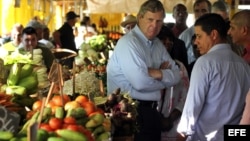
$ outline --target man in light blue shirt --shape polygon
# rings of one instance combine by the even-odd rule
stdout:
[[[180,71],[178,67],[167,52],[164,46],[156,36],[160,31],[163,24],[163,20],[165,16],[165,11],[161,2],[151,0],[145,2],[141,7],[136,18],[138,22],[136,26],[119,40],[109,61],[107,67],[107,79],[108,95],[118,88],[121,88],[121,91],[130,93],[131,97],[139,101],[137,109],[138,114],[137,121],[139,128],[139,132],[135,134],[135,141],[160,141],[161,133],[161,125],[159,113],[156,108],[155,103],[161,99],[161,89],[172,86],[180,81]]]
[[[244,107],[245,98],[249,88],[250,82],[250,67],[241,57],[232,51],[230,44],[227,43],[227,33],[226,24],[223,18],[217,14],[206,14],[199,18],[194,24],[196,38],[195,43],[201,55],[197,60],[192,71],[190,85],[183,111],[177,130],[185,136],[185,139],[188,135],[187,141],[224,141],[224,125],[239,124]]]

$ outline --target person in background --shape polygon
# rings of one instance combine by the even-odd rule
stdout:
[[[19,45],[21,42],[21,36],[23,29],[24,28],[22,24],[18,23],[16,23],[13,27],[11,33],[11,41],[7,43],[3,44],[4,45],[0,48],[5,50],[7,50],[5,51],[11,52],[15,50],[16,50],[16,49]]]
[[[43,44],[50,49],[51,49],[55,48],[54,44],[50,41],[50,32],[49,28],[45,25],[43,25],[43,29],[42,40],[41,38],[38,42]]]
[[[39,20],[33,19],[31,20],[27,23],[26,27],[32,27],[36,30],[37,34],[37,37],[38,41],[42,39],[43,38],[43,34],[44,26]]]
[[[77,21],[80,16],[75,13],[76,12],[70,11],[67,13],[66,14],[66,21],[58,30],[53,33],[53,38],[55,43],[56,48],[59,48],[68,49],[77,53],[78,52],[76,46],[75,41],[75,37],[73,32],[73,28],[75,25]],[[70,69],[74,68],[73,67],[74,58],[68,58],[62,62],[62,65],[66,66]]]
[[[96,33],[99,34],[99,32],[95,23],[92,23],[91,25]]]
[[[175,37],[175,36],[169,28],[165,25],[163,25],[160,32],[157,36],[160,39],[171,56],[182,69],[184,74],[180,82],[170,88],[163,89],[163,93],[161,101],[159,103],[159,110],[162,114],[165,117],[161,120],[163,121],[162,123],[163,127],[161,141],[175,141],[176,137],[177,137],[178,133],[176,129],[183,109],[189,85],[189,79],[186,67],[183,62],[187,65],[187,54],[185,45],[183,41]]]
[[[193,53],[193,47],[191,43],[191,39],[194,34],[194,26],[190,26],[192,27],[188,28],[179,35],[179,39],[183,40],[185,43],[185,45],[187,49],[188,60],[188,64],[189,64],[196,60],[196,58]],[[211,12],[211,4],[209,0],[196,0],[194,4],[193,5],[194,16],[196,20],[197,19],[201,16],[203,15]]]
[[[24,28],[22,34],[22,46],[18,48],[20,52],[29,52],[34,49],[40,49],[42,50],[42,54],[44,65],[46,66],[48,73],[49,71],[51,66],[55,58],[50,49],[46,47],[42,46],[41,47],[39,43],[38,45],[38,41],[36,29],[30,26]]]
[[[233,15],[230,24],[230,30],[229,28],[228,33],[231,37],[234,44],[240,45],[244,47],[246,52],[245,53],[243,57],[243,58],[250,66],[250,18],[249,20],[250,14],[250,10],[243,10],[238,12]],[[242,118],[240,122],[240,124],[250,124],[250,92],[249,90],[245,101],[245,103],[246,103]]]
[[[97,35],[97,33],[94,28],[91,24],[91,20],[89,16],[85,16],[81,22],[80,21],[79,33],[79,37],[82,38],[83,41],[85,41],[89,39],[91,37],[95,35]]]
[[[212,13],[214,13],[218,14],[222,16],[226,23],[226,27],[228,31],[230,27],[229,14],[229,9],[227,3],[226,3],[222,1],[217,1],[213,3],[212,8]],[[238,55],[242,56],[244,47],[237,45],[236,46],[233,42],[232,44],[232,40],[230,36],[228,36],[228,41],[231,45],[233,51],[235,51]]]
[[[192,26],[188,28],[179,35],[179,39],[183,40],[185,42],[186,50],[187,48],[188,63],[189,65],[187,69],[188,69],[189,78],[191,75],[191,73],[193,65],[197,58],[194,53],[193,45],[192,42],[192,38],[194,35],[194,26]],[[194,16],[196,20],[197,19],[201,16],[203,15],[211,12],[211,5],[210,1],[206,0],[196,0],[194,4],[193,5]]]
[[[121,25],[120,23],[121,27],[123,27],[125,33],[127,33],[132,29],[134,28],[137,22],[137,21],[136,17],[130,14],[128,15],[127,15],[121,23]]]
[[[124,92],[129,93],[134,100],[138,102],[138,106],[136,108],[138,114],[137,115],[136,121],[138,129],[134,136],[135,141],[161,141],[161,116],[157,108],[157,104],[161,97],[161,91],[163,88],[170,87],[178,83],[181,77],[181,71],[168,53],[161,41],[156,37],[160,31],[165,17],[165,10],[162,3],[160,1],[152,0],[148,0],[142,4],[137,15],[137,25],[129,32],[120,38],[117,43],[113,53],[108,62],[107,67],[107,93],[110,94],[119,87],[123,93]]]
[[[181,40],[176,37],[175,36],[171,30],[165,25],[163,25],[160,32],[157,36],[163,43],[165,46],[168,52],[172,58],[177,60],[184,64],[184,65],[187,70],[188,66],[187,52],[186,50],[185,43]]]
[[[210,13],[212,14],[206,14],[196,20],[194,25],[196,38],[195,41],[199,51],[203,55],[199,57],[194,65],[190,81],[190,85],[187,96],[182,115],[178,126],[177,131],[182,134],[184,138],[187,138],[187,141],[224,141],[224,125],[230,125],[239,124],[244,107],[244,104],[245,97],[250,85],[250,67],[241,57],[231,50],[230,44],[227,43],[227,31],[224,19],[218,14]]]
[[[172,26],[172,30],[175,36],[178,38],[181,33],[189,27],[187,26],[186,22],[188,15],[186,6],[182,4],[178,4],[174,6],[173,11],[173,18],[175,19],[175,23],[173,27]]]

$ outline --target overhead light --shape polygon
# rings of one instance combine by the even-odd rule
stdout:
[[[238,5],[238,9],[242,10],[245,9],[250,9],[250,5]]]

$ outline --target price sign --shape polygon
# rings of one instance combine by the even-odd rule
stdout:
[[[18,129],[20,121],[20,115],[19,115],[16,113],[8,110],[4,107],[2,106],[0,106],[0,130],[5,131],[9,131],[13,133],[17,133],[18,131]]]

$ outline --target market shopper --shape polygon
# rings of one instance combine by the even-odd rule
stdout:
[[[77,21],[80,16],[75,13],[76,12],[70,11],[66,14],[66,21],[58,30],[53,33],[53,38],[56,45],[56,48],[62,48],[71,50],[76,52],[77,54],[77,50],[75,42],[75,37],[73,32],[73,28],[71,27],[74,27]],[[68,58],[62,62],[62,65],[66,66],[70,69],[74,68],[73,67],[73,64],[74,58]]]
[[[187,141],[224,141],[224,125],[239,124],[244,106],[245,97],[250,85],[250,67],[243,59],[231,50],[231,46],[227,42],[227,32],[224,19],[219,14],[207,14],[197,19],[194,25],[196,38],[194,43],[197,45],[198,49],[202,55],[197,60],[193,68],[190,81],[190,85],[180,122],[177,129],[181,133],[187,137]]]
[[[160,1],[148,0],[142,4],[137,15],[137,25],[129,32],[119,39],[113,53],[108,62],[107,69],[107,82],[108,94],[110,94],[119,87],[122,92],[127,92],[134,100],[138,102],[137,110],[138,114],[136,119],[138,132],[135,133],[134,138],[135,141],[161,141],[161,120],[160,114],[157,109],[157,103],[161,98],[161,89],[172,86],[178,83],[180,80],[181,75],[180,70],[167,52],[164,46],[158,38],[156,37],[161,29],[165,15],[164,7]],[[167,68],[169,69],[160,69],[160,67]]]
[[[82,41],[86,41],[90,38],[95,35],[97,35],[97,33],[92,25],[91,20],[89,16],[84,16],[81,22],[80,23],[80,27],[78,28],[79,36],[82,40]]]
[[[175,36],[171,29],[170,29],[165,25],[163,25],[160,32],[157,36],[163,43],[165,46],[168,52],[172,58],[173,59],[179,60],[182,64],[183,63],[186,69],[188,68],[187,49],[186,51],[185,43],[181,40],[176,37]]]
[[[230,15],[229,7],[226,2],[222,1],[217,1],[213,3],[212,8],[212,13],[215,13],[221,15],[226,22],[226,27],[228,31],[230,27],[229,13]],[[232,44],[231,45],[232,50],[236,52],[238,55],[242,56],[244,48],[245,47],[240,46],[242,45],[237,45],[233,43],[231,38],[232,37],[228,36],[228,43]]]
[[[122,25],[120,26],[124,28],[124,32],[127,33],[134,28],[137,22],[137,20],[135,16],[131,14],[127,15],[121,23],[120,25]]]
[[[179,39],[183,40],[187,49],[188,60],[188,64],[190,64],[196,60],[196,57],[193,52],[193,47],[191,42],[194,34],[194,26],[191,26],[185,30],[179,35]],[[209,0],[196,0],[193,5],[193,9],[195,20],[199,18],[199,17],[203,15],[211,12],[211,4]],[[192,68],[189,68],[189,70],[192,70]],[[190,65],[189,67],[191,67]]]
[[[175,5],[173,9],[173,18],[175,19],[175,23],[173,27],[172,26],[172,30],[175,36],[178,37],[179,37],[179,36],[182,32],[188,28],[187,24],[186,23],[186,22],[188,15],[187,9],[185,5],[178,3],[180,4]]]
[[[24,28],[22,24],[18,23],[14,24],[14,25],[11,32],[11,41],[7,43],[3,44],[4,45],[0,48],[0,52],[3,49],[9,52],[11,52],[15,50],[19,45],[21,42],[21,36],[23,29]]]
[[[243,57],[246,62],[250,65],[250,18],[249,20],[250,14],[250,10],[243,10],[239,12],[238,12],[235,14],[233,16],[230,23],[230,28],[228,32],[228,34],[232,37],[232,41],[236,44],[239,45],[244,46],[246,52],[245,53]],[[245,103],[246,103],[242,118],[240,122],[240,124],[250,124],[250,91],[249,91],[246,98]]]
[[[34,49],[41,49],[42,53],[42,57],[44,64],[47,68],[47,71],[49,71],[52,64],[55,58],[50,49],[46,47],[42,46],[41,47],[38,43],[37,33],[36,30],[32,27],[27,27],[23,29],[22,36],[22,46],[19,47],[20,52],[29,52]]]
[[[176,130],[184,105],[189,85],[189,79],[187,70],[185,64],[187,65],[187,54],[185,45],[183,41],[177,38],[176,38],[171,29],[170,29],[165,25],[163,25],[160,32],[157,36],[160,39],[171,56],[182,69],[184,74],[182,77],[180,82],[170,88],[167,88],[162,90],[163,94],[160,102],[159,103],[159,110],[162,114],[164,118],[162,119],[163,131],[162,129],[161,141],[175,141],[178,134],[177,129]]]

